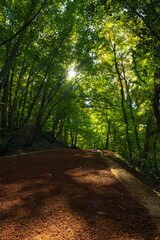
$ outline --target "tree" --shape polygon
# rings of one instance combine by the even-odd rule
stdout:
[[[123,0],[119,1],[62,1],[55,2],[42,0],[21,3],[15,0],[11,5],[8,0],[0,4],[0,28],[2,33],[0,37],[0,106],[0,122],[2,145],[5,150],[9,146],[23,129],[30,128],[29,134],[25,140],[26,144],[31,144],[42,130],[52,133],[53,139],[72,147],[105,149],[115,151],[135,167],[154,170],[158,175],[160,153],[159,155],[160,109],[159,103],[160,95],[159,65],[160,61],[159,46],[160,41],[159,22],[160,5],[158,1]],[[70,77],[69,73],[72,68],[76,72],[75,76]]]

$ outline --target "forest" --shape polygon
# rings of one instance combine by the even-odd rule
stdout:
[[[160,0],[61,0],[57,1],[45,0],[2,0],[0,4],[0,150],[1,154],[8,152],[10,147],[16,145],[20,135],[24,135],[24,145],[28,146],[36,139],[41,131],[51,134],[54,140],[72,148],[91,149],[103,149],[115,152],[131,166],[154,176],[157,180],[160,173],[160,68]]]

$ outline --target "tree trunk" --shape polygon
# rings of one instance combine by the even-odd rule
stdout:
[[[64,124],[64,119],[62,119],[60,123],[59,129],[57,135],[56,134],[56,139],[59,137],[62,132]]]
[[[110,130],[111,124],[111,120],[109,120],[108,125],[107,137],[106,142],[105,150],[108,150],[109,140]]]
[[[114,146],[113,144],[114,148],[115,153],[116,151],[116,139],[117,141],[116,129],[114,127],[113,132],[113,140]]]
[[[153,143],[154,155],[154,165],[155,171],[158,177],[160,175],[157,164],[157,158],[156,149],[156,145],[158,138],[158,134],[157,134]]]
[[[132,100],[130,95],[129,88],[126,77],[125,76],[125,70],[122,57],[121,55],[121,63],[123,71],[123,76],[125,83],[126,88],[127,96],[129,102],[129,106],[131,115],[132,123],[133,123],[134,131],[136,142],[137,147],[139,152],[139,155],[141,155],[141,149],[139,139],[137,128],[135,121],[134,115],[133,112],[133,107]]]
[[[76,149],[77,142],[77,138],[78,134],[76,133],[75,137],[74,146]]]
[[[153,104],[155,115],[156,120],[157,124],[157,128],[159,133],[160,133],[160,107],[159,109],[160,105],[159,101],[160,99],[160,81],[155,81],[154,86],[154,91]]]
[[[128,146],[129,151],[130,163],[133,164],[132,155],[132,149],[129,133],[129,126],[127,116],[125,109],[124,102],[125,101],[124,96],[124,91],[122,81],[120,72],[118,67],[116,55],[116,50],[114,45],[114,55],[115,65],[118,77],[119,83],[120,83],[121,93],[121,104],[124,117],[124,118],[126,125],[126,135]]]
[[[73,130],[70,130],[71,142],[71,146],[72,148],[74,146],[73,142],[74,144],[74,135],[72,131]]]
[[[9,105],[8,110],[8,127],[11,132],[12,128],[12,90],[13,84],[14,70],[12,70],[11,78],[9,84],[9,97],[8,95],[9,100],[9,104],[7,105]]]
[[[149,152],[150,145],[152,133],[151,133],[152,117],[153,116],[149,116],[147,123],[145,138],[143,150],[142,155],[142,162],[140,163],[140,167],[145,168],[146,162]]]
[[[2,103],[2,110],[1,115],[2,113],[1,120],[1,128],[5,129],[7,126],[7,111],[8,99],[9,83],[9,72],[7,72],[6,75],[6,77],[3,87]]]
[[[158,133],[160,133],[160,101],[159,103],[160,99],[160,51],[159,47],[155,46],[155,53],[154,60],[155,58],[156,69],[154,75],[154,91],[153,104],[157,126]]]

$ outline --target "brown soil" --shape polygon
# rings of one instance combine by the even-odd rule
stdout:
[[[140,240],[140,239],[147,240],[159,239],[156,229],[150,216],[144,208],[134,199],[131,196],[112,174],[102,160],[99,153],[93,150],[67,150],[55,150],[47,152],[14,157],[5,157],[0,159],[0,240],[16,240],[14,239],[33,240],[40,239],[47,240],[58,239],[103,240],[117,239]]]

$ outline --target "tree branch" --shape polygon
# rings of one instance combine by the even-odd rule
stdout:
[[[18,31],[12,36],[6,40],[1,43],[0,42],[0,47],[11,41],[15,38],[25,29],[29,26],[41,11],[45,4],[46,4],[46,0],[44,0],[44,2],[40,8],[34,16],[28,21],[26,21],[20,29],[19,31]]]

